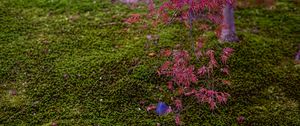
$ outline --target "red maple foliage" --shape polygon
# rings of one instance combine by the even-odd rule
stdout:
[[[168,89],[171,90],[176,90],[175,86],[179,92],[181,92],[187,96],[194,95],[198,98],[199,101],[209,103],[212,110],[215,108],[215,103],[226,103],[229,94],[223,92],[219,92],[212,90],[206,89],[211,87],[204,88],[202,84],[201,89],[197,91],[197,90],[193,88],[196,86],[191,86],[192,84],[196,84],[201,76],[206,76],[211,75],[213,71],[210,69],[217,68],[218,68],[217,62],[214,55],[215,55],[213,50],[210,50],[206,51],[206,56],[210,59],[208,64],[201,67],[196,70],[194,66],[190,62],[191,57],[190,56],[187,51],[183,51],[175,50],[173,52],[173,58],[171,61],[167,61],[162,65],[158,71],[159,76],[160,75],[164,75],[172,78],[167,84]],[[220,68],[220,72],[221,71],[227,75],[229,74],[228,66],[226,64],[226,62],[233,51],[233,49],[229,48],[224,48],[223,51],[222,57],[226,56],[226,60],[222,60],[223,65],[227,67],[223,68]],[[175,100],[175,104],[182,103],[177,100]]]
[[[125,20],[125,23],[132,24],[140,21],[141,17],[141,15],[139,14],[131,14],[130,17]]]
[[[198,18],[206,19],[218,24],[220,24],[222,20],[222,11],[223,7],[227,4],[233,4],[235,0],[163,0],[163,4],[157,9],[152,9],[155,8],[153,0],[149,0],[149,2],[148,7],[150,11],[150,15],[157,14],[160,20],[166,23],[168,23],[172,20],[174,19],[174,15],[175,13],[177,17],[175,20],[177,20],[187,22],[192,21]]]
[[[183,50],[174,50],[170,52],[168,49],[168,54],[171,53],[171,60],[165,61],[165,63],[159,68],[158,73],[160,76],[164,75],[171,79],[167,83],[167,89],[170,90],[173,95],[171,95],[171,99],[172,99],[175,112],[177,112],[175,119],[176,124],[179,125],[180,123],[180,117],[179,113],[184,107],[182,100],[183,96],[194,96],[200,103],[204,103],[208,104],[209,108],[212,110],[216,109],[217,104],[226,104],[228,99],[230,96],[227,92],[218,91],[212,87],[216,83],[220,83],[224,86],[227,86],[231,83],[227,80],[221,80],[217,82],[215,81],[210,82],[205,80],[215,79],[213,76],[213,69],[218,69],[226,75],[230,74],[229,73],[229,69],[227,64],[228,58],[233,54],[233,49],[229,48],[224,48],[219,59],[221,60],[221,64],[218,64],[215,55],[215,51],[210,49],[206,51],[202,50],[202,44],[198,43],[195,53],[200,52],[205,52],[206,55],[201,55],[201,58],[209,59],[207,64],[203,64],[197,69],[191,60],[192,58],[187,51]],[[203,80],[208,84],[202,84]],[[220,67],[224,65],[226,67]]]

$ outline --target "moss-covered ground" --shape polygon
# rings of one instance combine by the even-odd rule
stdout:
[[[147,113],[144,106],[140,105],[140,101],[146,101],[146,104],[155,103],[159,92],[156,86],[164,85],[165,81],[157,75],[156,70],[163,60],[156,56],[152,57],[147,54],[157,52],[162,48],[171,48],[178,43],[186,43],[189,39],[187,29],[182,25],[171,25],[150,30],[144,30],[138,25],[126,25],[123,20],[133,13],[144,13],[143,7],[135,9],[122,4],[112,4],[107,0],[0,0],[0,125],[49,125],[54,122],[60,125],[155,125],[159,123],[163,125],[174,125],[173,114],[159,117],[153,113]],[[187,125],[237,125],[236,119],[239,115],[245,117],[245,125],[300,125],[300,66],[294,63],[293,58],[300,42],[300,7],[291,2],[279,1],[272,10],[260,7],[237,9],[236,14],[236,26],[241,42],[221,44],[208,32],[209,40],[206,45],[218,50],[222,47],[231,47],[236,50],[230,61],[231,73],[229,79],[232,83],[228,90],[231,95],[228,104],[219,107],[212,113],[206,105],[202,105],[190,100],[183,105],[189,104],[189,108],[182,112],[182,120]],[[147,43],[146,34],[159,34],[160,38],[158,44]]]

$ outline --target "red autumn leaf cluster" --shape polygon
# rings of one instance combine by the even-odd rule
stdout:
[[[192,96],[196,98],[200,103],[208,104],[209,108],[213,110],[217,108],[217,104],[226,104],[230,96],[228,93],[216,90],[213,86],[218,83],[222,84],[224,86],[229,86],[231,81],[221,79],[221,80],[217,82],[213,81],[210,84],[210,81],[205,81],[210,79],[215,80],[219,80],[214,78],[214,72],[218,72],[217,69],[225,75],[229,75],[229,69],[227,63],[229,58],[232,54],[234,50],[230,48],[224,48],[221,52],[220,57],[216,57],[215,51],[210,49],[206,50],[207,51],[203,50],[203,41],[198,41],[195,51],[195,55],[198,60],[207,59],[202,61],[208,61],[208,63],[204,63],[198,68],[194,67],[200,65],[194,65],[194,62],[191,61],[192,58],[188,51],[182,50],[175,50],[171,51],[166,49],[161,51],[162,56],[170,56],[171,60],[165,61],[158,71],[158,75],[167,77],[171,79],[167,83],[167,89],[175,94],[171,98],[173,102],[174,112],[180,112],[184,108],[184,104],[182,100],[183,96]],[[180,113],[177,113],[175,120],[177,125],[181,124],[180,123]],[[207,84],[203,84],[202,81],[207,82]],[[220,63],[216,61],[220,59]]]
[[[233,4],[235,0],[163,0],[163,4],[157,9],[154,9],[155,7],[153,0],[149,0],[148,5],[149,11],[149,15],[153,16],[154,14],[158,15],[158,19],[166,23],[169,23],[173,18],[174,20],[174,14],[176,13],[177,18],[176,19],[180,21],[188,22],[195,19],[200,18],[209,20],[215,23],[220,24],[222,20],[222,11],[223,7],[227,4]],[[175,13],[170,13],[170,12],[174,12]]]
[[[133,24],[139,22],[141,18],[141,15],[139,14],[131,14],[130,17],[125,20],[125,23],[129,24]]]

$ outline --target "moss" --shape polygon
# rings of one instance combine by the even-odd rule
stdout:
[[[132,9],[120,4],[111,5],[109,0],[99,1],[56,0],[49,1],[45,0],[1,0],[0,5],[0,51],[0,125],[50,125],[53,121],[60,125],[155,125],[159,122],[163,125],[174,125],[174,115],[158,116],[154,113],[145,111],[145,106],[156,102],[161,95],[157,89],[157,86],[165,85],[166,79],[157,76],[156,71],[161,64],[163,59],[158,56],[160,48],[170,48],[179,43],[186,49],[190,48],[191,40],[186,28],[181,24],[177,24],[144,30],[139,29],[142,24],[128,25],[123,23],[123,19],[128,17],[130,13],[145,13],[144,8]],[[237,29],[241,42],[232,44],[220,44],[213,35],[213,31],[205,33],[195,30],[192,35],[195,40],[199,33],[207,38],[206,48],[213,48],[217,50],[229,46],[235,48],[235,54],[230,61],[232,85],[227,89],[230,93],[231,97],[228,104],[221,106],[213,112],[205,105],[197,103],[193,98],[184,99],[187,110],[182,112],[182,120],[187,125],[237,125],[236,118],[243,115],[246,119],[245,125],[300,125],[299,108],[299,85],[300,79],[299,70],[292,60],[300,39],[298,33],[300,8],[288,2],[278,2],[276,9],[268,10],[263,8],[241,9],[236,11],[237,23]],[[145,48],[146,34],[158,34],[161,38],[157,45],[151,44],[150,48]],[[12,88],[17,91],[17,96],[12,96],[8,93]],[[147,55],[153,51],[157,54],[154,58]],[[140,101],[145,101],[145,105],[140,105]]]

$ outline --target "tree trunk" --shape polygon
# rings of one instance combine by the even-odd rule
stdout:
[[[295,57],[295,59],[296,61],[300,61],[300,48]]]
[[[238,36],[237,38],[236,33],[234,21],[234,9],[232,4],[226,4],[226,5],[223,10],[223,20],[221,33],[220,38],[221,41],[226,42],[235,42],[239,41]]]

